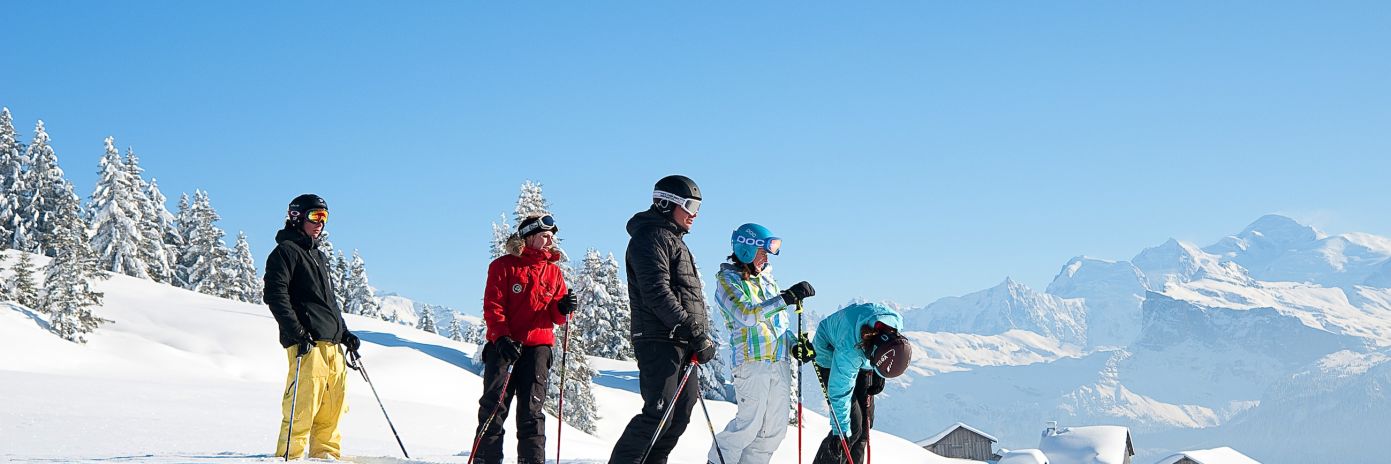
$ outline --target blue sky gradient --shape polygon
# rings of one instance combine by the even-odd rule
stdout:
[[[36,119],[45,119],[63,166],[84,197],[90,193],[105,135],[135,149],[174,205],[180,192],[207,189],[231,237],[245,229],[258,256],[268,251],[288,200],[303,191],[321,193],[333,207],[329,229],[339,246],[361,249],[376,287],[477,314],[486,265],[489,222],[510,209],[523,179],[542,181],[572,255],[591,247],[622,256],[625,220],[644,207],[654,180],[681,172],[701,182],[707,201],[689,241],[708,276],[728,253],[729,230],[743,222],[761,222],[786,239],[786,250],[773,261],[783,284],[809,279],[821,293],[813,306],[833,307],[855,296],[914,305],[995,285],[1007,275],[1041,290],[1072,255],[1125,259],[1172,236],[1206,245],[1273,211],[1334,232],[1360,231],[1391,235],[1386,177],[1391,170],[1391,4],[1383,2],[1067,2],[684,3],[620,2],[489,3],[485,2],[170,2],[23,2],[6,5],[0,96],[27,142]]]

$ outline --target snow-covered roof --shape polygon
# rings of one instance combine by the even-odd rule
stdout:
[[[925,447],[935,444],[959,428],[963,428],[982,436],[993,442],[998,442],[999,440],[991,435],[984,432],[978,429],[961,422],[957,422],[934,436],[916,442],[917,445]]]
[[[1229,447],[1222,447],[1212,449],[1188,451],[1184,451],[1165,458],[1155,464],[1173,464],[1181,460],[1186,457],[1201,464],[1260,464],[1259,462]]]
[[[1047,456],[1041,451],[1037,449],[1024,449],[1018,450],[1002,451],[1000,454],[1001,458],[997,464],[1050,464]]]
[[[1040,440],[1039,449],[1046,454],[1052,464],[1121,464],[1126,461],[1126,457],[1132,455],[1128,428],[1121,426],[1085,426],[1059,428],[1050,434],[1045,434]]]

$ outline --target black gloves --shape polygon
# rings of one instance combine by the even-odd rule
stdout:
[[[869,384],[866,389],[867,394],[871,396],[877,395],[883,392],[885,385],[885,378],[877,374],[871,374]]]
[[[690,341],[690,347],[694,354],[698,364],[706,364],[716,357],[717,349],[708,336],[702,334]]]
[[[302,357],[308,354],[308,352],[314,347],[314,341],[312,336],[302,328],[297,330],[298,336],[295,345],[297,348],[297,357]]]
[[[313,346],[313,341],[306,337],[301,339],[296,343],[297,349],[297,357],[303,357],[309,353]]]
[[[807,298],[815,295],[815,290],[808,282],[803,281],[796,284],[780,293],[786,305],[794,305],[798,302]]]
[[[578,306],[577,298],[574,294],[573,290],[569,290],[565,296],[558,302],[558,311],[563,315],[570,315]]]
[[[348,352],[357,352],[361,344],[359,337],[349,331],[342,337],[342,343]]]
[[[812,344],[805,333],[799,335],[799,338],[792,348],[792,357],[800,363],[804,364],[815,359],[816,353]]]
[[[504,363],[510,364],[515,362],[521,357],[521,344],[508,336],[504,336],[497,339],[494,343],[500,358]]]

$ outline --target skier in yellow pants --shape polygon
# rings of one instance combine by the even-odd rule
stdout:
[[[348,330],[333,292],[327,259],[318,247],[328,215],[327,203],[318,195],[306,194],[295,198],[289,206],[285,226],[276,236],[277,247],[271,253],[266,263],[264,298],[279,328],[279,341],[286,350],[289,368],[282,404],[283,417],[278,436],[276,455],[287,458],[302,458],[307,446],[310,458],[341,458],[341,437],[337,425],[346,408],[344,404],[346,375],[344,350],[352,354],[360,348],[360,339]]]
[[[344,400],[346,381],[346,372],[343,355],[337,344],[326,341],[317,341],[305,356],[301,364],[297,399],[294,395],[296,354],[299,346],[293,346],[286,349],[289,365],[289,371],[282,401],[283,416],[278,437],[276,456],[285,456],[286,436],[293,400],[295,403],[293,437],[289,440],[291,457],[304,456],[306,444],[310,443],[309,456],[316,458],[341,458],[341,435],[338,430],[339,420],[347,410]]]

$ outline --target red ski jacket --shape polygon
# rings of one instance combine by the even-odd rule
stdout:
[[[522,247],[521,253],[504,255],[492,261],[489,267],[483,307],[483,317],[487,328],[486,339],[491,342],[505,335],[520,342],[525,346],[554,345],[553,325],[566,323],[566,318],[558,311],[558,303],[567,290],[561,269],[554,263],[560,259],[559,253]]]

